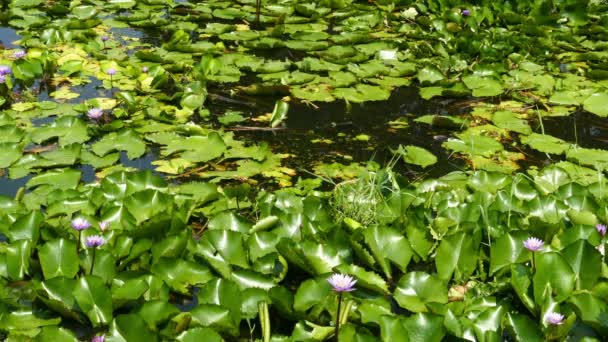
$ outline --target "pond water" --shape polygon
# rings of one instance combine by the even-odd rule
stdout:
[[[466,161],[452,157],[452,153],[442,147],[442,143],[454,133],[454,128],[436,127],[411,121],[415,118],[429,114],[448,115],[466,117],[470,102],[475,103],[475,98],[451,98],[447,97],[426,101],[419,96],[417,87],[401,87],[394,90],[388,100],[346,105],[343,101],[312,104],[296,101],[291,104],[288,117],[279,128],[270,129],[262,124],[250,122],[246,125],[226,128],[239,138],[252,142],[268,142],[275,153],[286,153],[291,156],[285,160],[285,165],[296,170],[299,176],[308,177],[312,174],[312,165],[321,162],[331,163],[336,162],[343,163],[375,161],[382,165],[389,163],[393,157],[392,150],[401,145],[417,145],[430,151],[438,157],[439,163],[425,169],[403,163],[396,164],[395,169],[411,177],[437,177],[452,171],[466,169]],[[543,118],[543,128],[546,133],[586,148],[608,148],[608,125],[605,120],[582,110],[577,110],[574,114],[563,117]],[[230,96],[224,86],[217,89],[220,94],[210,96],[207,105],[212,114],[216,118],[228,111],[243,112],[247,117],[252,118],[271,112],[279,96]],[[138,39],[145,43],[160,46],[163,39],[158,32],[128,28],[114,28],[110,31],[124,43],[131,39]],[[72,88],[81,96],[67,102],[76,104],[86,99],[109,95],[97,78],[91,78],[89,83]],[[153,147],[142,157],[131,161],[123,151],[119,161],[124,166],[139,169],[153,169],[152,161],[159,159],[159,149]],[[521,145],[518,150],[526,155],[526,159],[519,163],[523,166],[541,166],[564,158],[556,158]],[[12,180],[5,175],[0,177],[0,195],[13,196],[32,176]],[[285,49],[259,50],[255,54],[268,58],[294,58],[299,61],[305,55]],[[0,26],[0,41],[7,49],[16,47],[15,43],[20,37],[14,29]],[[86,164],[78,168],[83,172],[83,181],[95,181],[95,170]],[[52,101],[50,94],[55,88],[43,89],[38,95],[38,101]],[[395,129],[389,123],[400,118],[407,118],[408,127]],[[36,126],[52,123],[54,116],[31,121]],[[254,77],[249,75],[238,85],[250,85]]]

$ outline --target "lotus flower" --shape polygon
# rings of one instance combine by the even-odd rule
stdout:
[[[397,58],[397,50],[380,50],[379,53],[379,58],[383,60],[396,60]]]
[[[461,11],[461,15],[467,17],[471,15],[471,14],[470,10],[466,9],[464,9]]]
[[[98,235],[94,235],[96,236],[91,236],[86,239],[86,243],[87,247],[91,248],[95,248],[103,245],[104,243],[105,245],[105,241],[103,237]]]
[[[111,75],[109,76],[115,75],[117,71],[115,70],[117,69],[111,68],[110,68],[106,70],[106,74]]]
[[[327,280],[336,292],[349,292],[355,290],[354,286],[357,281],[352,277],[347,275],[341,274],[334,274],[327,279]]]
[[[101,36],[101,40],[104,42],[108,41],[110,39],[109,36],[105,35],[103,36]]]
[[[89,221],[84,218],[80,217],[76,218],[77,219],[72,220],[71,224],[72,228],[78,231],[80,231],[88,229],[91,225]]]
[[[13,53],[13,57],[16,59],[20,59],[23,58],[27,55],[26,51],[22,50],[17,50]]]
[[[105,335],[101,335],[99,336],[94,336],[91,340],[91,342],[104,342],[105,340]]]
[[[543,241],[539,239],[534,237],[531,237],[524,241],[524,247],[533,252],[541,250],[544,244],[544,242]]]
[[[103,110],[100,108],[92,108],[87,111],[87,116],[92,119],[99,119],[103,114]]]
[[[12,70],[9,66],[5,65],[0,65],[0,76],[8,75],[12,73]]]
[[[564,319],[564,315],[556,312],[549,312],[551,313],[547,313],[545,317],[546,322],[552,325],[558,325],[562,324]]]
[[[605,236],[605,235],[607,231],[607,226],[602,224],[597,224],[596,227],[596,229],[598,232],[602,237]]]
[[[141,69],[143,73],[147,73],[149,69],[147,68],[149,67],[143,66],[145,67],[141,67],[143,68]]]

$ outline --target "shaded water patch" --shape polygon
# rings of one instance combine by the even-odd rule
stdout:
[[[18,47],[12,43],[18,40],[22,37],[21,36],[17,34],[16,30],[6,27],[0,27],[0,46],[4,46],[4,48],[8,49],[12,49]]]

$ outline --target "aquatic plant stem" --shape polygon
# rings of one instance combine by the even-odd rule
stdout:
[[[339,342],[339,338],[340,320],[340,314],[342,299],[342,294],[340,291],[338,294],[338,305],[336,317],[335,332],[335,341],[338,342]]]
[[[82,231],[78,231],[78,235],[77,248],[77,252],[80,252],[81,238]]]
[[[535,273],[535,252],[532,252],[532,259],[531,264],[532,268],[532,272]]]
[[[114,97],[113,82],[113,78],[111,74],[110,77],[110,86],[111,96]]]
[[[96,248],[93,248],[92,251],[93,255],[92,253],[92,259],[89,275],[92,275],[93,273],[94,266],[96,253]]]
[[[259,27],[260,25],[260,20],[261,4],[261,0],[256,0],[256,26]]]

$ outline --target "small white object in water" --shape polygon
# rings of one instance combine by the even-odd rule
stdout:
[[[397,58],[397,50],[380,50],[379,53],[379,58],[383,60],[396,60]]]

